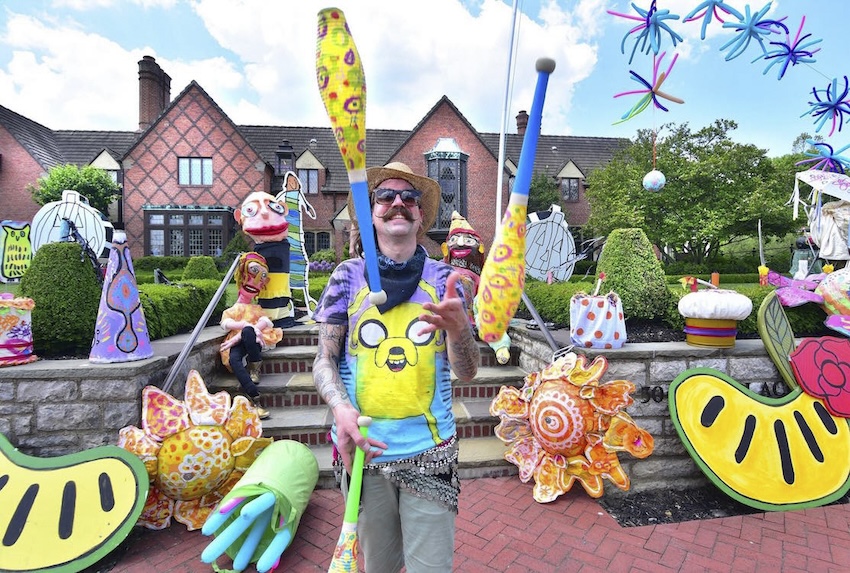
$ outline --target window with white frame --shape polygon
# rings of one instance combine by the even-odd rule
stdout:
[[[179,185],[194,186],[207,186],[212,185],[213,174],[211,158],[191,157],[182,157],[178,159],[178,181]]]

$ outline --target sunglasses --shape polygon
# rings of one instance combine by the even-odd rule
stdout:
[[[396,196],[400,196],[403,203],[406,207],[419,206],[422,193],[416,189],[402,190],[398,190],[382,188],[374,189],[375,203],[382,205],[391,205],[395,200]]]

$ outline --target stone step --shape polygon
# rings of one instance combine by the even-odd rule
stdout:
[[[281,407],[268,406],[270,417],[263,421],[263,435],[277,439],[291,439],[311,446],[327,444],[330,440],[329,434],[333,421],[332,413],[325,404],[313,406]],[[499,423],[499,418],[490,415],[489,410],[492,398],[465,398],[453,400],[453,408],[457,429],[457,433],[460,438],[474,438],[492,436],[494,427]]]
[[[318,330],[317,325],[297,326],[284,330],[284,338],[276,347],[263,352],[263,360],[262,373],[267,374],[279,374],[303,372],[310,372],[316,355]],[[486,343],[479,341],[480,354],[481,358],[479,364],[483,366],[500,366],[496,360],[495,353]],[[519,364],[519,349],[515,346],[511,351],[510,361],[505,366],[515,366]]]
[[[263,374],[259,387],[261,394],[261,404],[265,407],[319,406],[323,403],[316,392],[311,372],[298,372],[296,373]],[[520,387],[526,374],[520,367],[507,366],[484,366],[479,368],[477,376],[470,382],[461,382],[452,373],[453,395],[454,399],[494,398],[502,386]],[[223,373],[207,383],[209,390],[213,392],[225,390],[233,394],[241,392],[241,387],[233,374]]]
[[[500,477],[518,474],[518,468],[503,458],[507,449],[504,443],[494,436],[474,438],[463,438],[459,440],[459,478],[464,479],[472,479],[486,477]],[[317,458],[319,469],[319,478],[316,489],[333,489],[337,487],[332,464],[332,445],[328,444],[308,446]]]

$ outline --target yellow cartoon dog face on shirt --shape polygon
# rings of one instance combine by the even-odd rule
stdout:
[[[435,343],[436,332],[418,334],[427,324],[418,318],[423,311],[421,304],[405,302],[382,315],[374,306],[367,309],[359,318],[350,338],[349,352],[356,360],[356,399],[362,413],[376,418],[400,419],[418,416],[425,416],[434,437],[438,439],[436,422],[430,410],[435,393],[436,381],[435,355],[445,344],[441,334]]]

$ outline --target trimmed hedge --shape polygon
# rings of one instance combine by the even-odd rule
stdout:
[[[144,271],[153,271],[157,268],[163,271],[171,271],[184,268],[188,262],[188,257],[168,256],[144,256],[133,260],[133,266],[135,271],[143,270]]]
[[[189,259],[183,272],[182,281],[197,279],[204,279],[221,280],[222,277],[217,268],[215,260],[209,256],[194,256]]]
[[[83,259],[81,246],[75,242],[58,242],[42,245],[36,253],[29,268],[21,279],[20,296],[31,298],[35,304],[32,314],[33,347],[36,353],[43,357],[74,355],[88,355],[91,349],[102,288],[91,264],[87,258]]]
[[[216,280],[192,280],[170,285],[152,284],[138,284],[141,300],[150,338],[153,340],[186,332],[192,332],[221,283]],[[224,295],[215,308],[208,323],[210,325],[218,323],[222,314],[227,307]]]
[[[791,328],[796,337],[829,335],[834,333],[823,324],[827,314],[818,306],[813,304],[807,304],[797,307],[785,308]],[[742,321],[738,322],[737,328],[740,333],[753,334],[758,334],[757,323],[758,310],[763,300],[775,288],[771,286],[760,286],[756,284],[752,286],[745,286],[737,285],[734,290],[750,298],[753,304],[753,310],[749,317]],[[684,318],[678,313],[678,301],[689,292],[683,288],[671,288],[672,299],[665,320],[672,327],[678,329],[684,329]]]
[[[663,318],[669,303],[669,296],[664,271],[653,250],[652,246],[643,230],[636,228],[614,229],[609,235],[600,255],[597,265],[597,275],[605,274],[605,280],[601,289],[606,292],[613,290],[621,299],[625,315],[637,319],[653,320]]]
[[[574,283],[570,282],[558,282],[550,285],[540,281],[527,280],[525,292],[538,312],[544,320],[565,326],[570,324],[570,298],[577,293],[591,293],[595,285],[589,282]],[[835,334],[822,324],[827,315],[814,303],[792,308],[785,308],[791,327],[797,337],[808,336],[821,336]],[[774,287],[762,287],[756,284],[751,286],[737,285],[734,290],[749,297],[753,302],[753,311],[747,319],[738,323],[738,332],[745,334],[757,334],[757,313],[762,301]],[[684,326],[684,318],[678,313],[678,302],[687,292],[679,285],[667,287],[671,296],[662,321],[676,330],[682,330]],[[520,310],[524,313],[529,312],[525,305],[521,303]],[[626,318],[639,318],[627,314]]]

